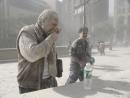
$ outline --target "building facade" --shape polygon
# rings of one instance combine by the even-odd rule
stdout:
[[[42,11],[44,10],[42,9],[49,8],[49,5],[45,2],[42,0],[0,0],[0,48],[15,48],[16,46],[16,41],[17,35],[19,31],[23,26],[32,24],[36,22],[37,18],[37,17],[41,12]]]
[[[119,45],[123,45],[128,46],[128,45],[130,42],[129,38],[130,36],[130,32],[129,34],[130,30],[129,28],[130,22],[130,0],[114,0],[114,7],[115,5],[114,12],[114,16],[113,20],[114,18],[114,24],[113,22],[115,30],[114,41],[118,43]]]
[[[93,38],[93,41],[100,40],[102,40],[107,39],[102,35],[104,35],[105,31],[104,33],[105,30],[100,32],[96,29],[102,26],[104,22],[108,21],[109,17],[108,8],[109,10],[109,5],[108,0],[63,0],[62,5],[59,9],[61,10],[59,12],[60,14],[63,26],[63,32],[65,32],[66,33],[67,41],[71,40],[73,41],[78,35],[77,33],[79,28],[85,25],[89,28],[89,33],[91,37],[92,40]],[[68,35],[70,36],[67,36]],[[66,45],[66,42],[65,43]]]

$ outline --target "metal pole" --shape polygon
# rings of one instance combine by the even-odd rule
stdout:
[[[91,0],[86,0],[88,1],[84,0],[84,9],[83,18],[83,22],[84,28],[87,24],[86,23],[86,6],[89,2]]]
[[[125,2],[125,12],[124,16],[125,14],[124,22],[125,26],[124,33],[123,43],[126,44],[127,42],[128,30],[127,32],[128,19],[128,10],[129,4],[128,6],[128,1],[127,0],[123,2]]]
[[[83,24],[85,28],[86,25],[86,5],[85,0],[84,1],[84,11],[83,20]]]

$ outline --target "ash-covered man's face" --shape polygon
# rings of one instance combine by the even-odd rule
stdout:
[[[55,32],[55,33],[59,33],[58,21],[58,17],[54,17],[56,18],[53,18],[45,22],[44,27],[44,28],[48,35]]]
[[[55,32],[55,33],[59,33],[60,31],[60,30],[58,26],[59,22],[58,24],[59,19],[58,21],[58,15],[55,11],[48,9],[49,10],[45,10],[39,15],[37,23],[39,26],[39,28],[40,26],[42,30],[46,32],[47,36],[48,35]]]

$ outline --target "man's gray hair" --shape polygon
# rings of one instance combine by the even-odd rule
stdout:
[[[37,23],[40,25],[44,24],[46,22],[44,21],[49,21],[49,20],[54,18],[58,18],[58,14],[54,11],[50,9],[47,9],[45,10],[39,15]]]

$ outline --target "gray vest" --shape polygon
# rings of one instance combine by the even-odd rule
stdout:
[[[39,89],[41,88],[41,81],[43,72],[44,62],[44,58],[42,58],[37,61],[32,63],[28,61],[21,55],[19,47],[19,39],[22,33],[32,34],[30,35],[34,38],[35,38],[38,43],[42,42],[37,38],[35,30],[36,27],[33,25],[29,25],[31,26],[27,26],[23,28],[22,28],[17,38],[17,42],[16,46],[17,44],[18,59],[18,74],[17,79],[20,87],[30,88]]]

